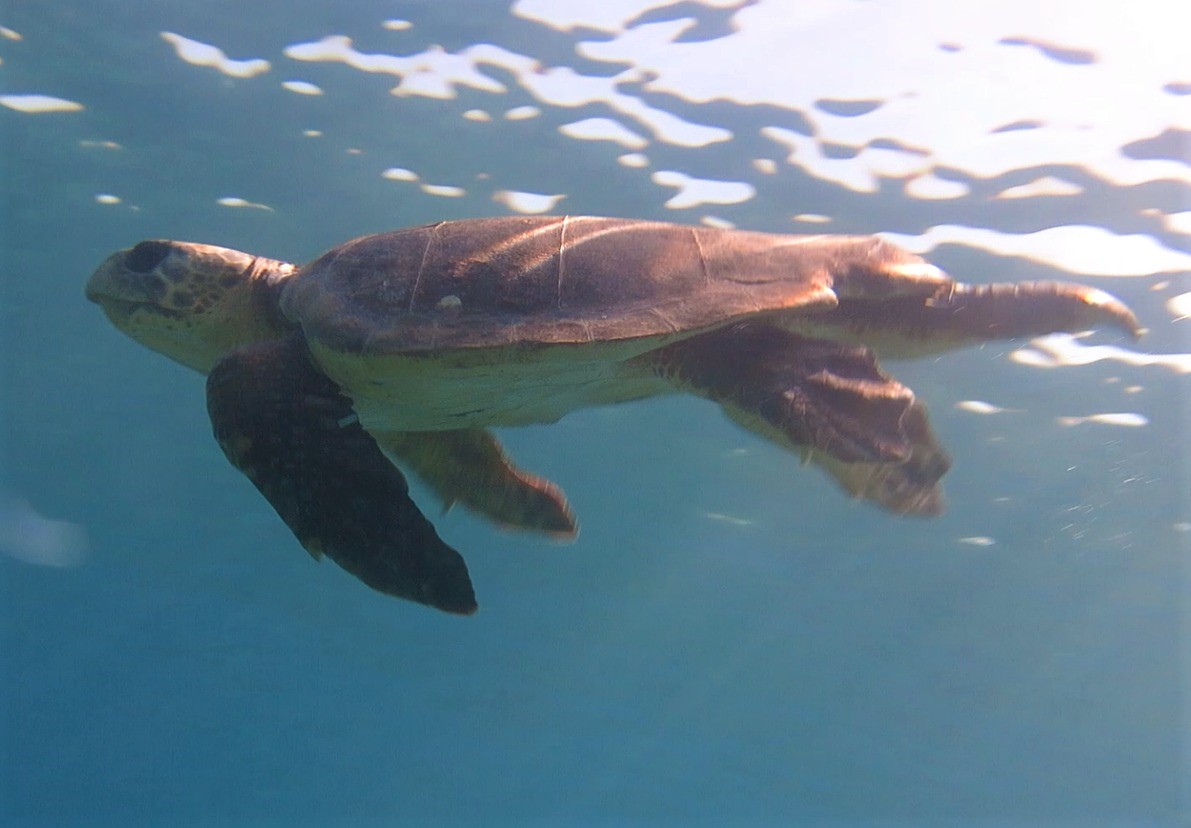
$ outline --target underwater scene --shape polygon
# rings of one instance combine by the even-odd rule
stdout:
[[[1191,6],[1162,0],[49,0],[0,4],[0,825],[437,825],[1177,826],[1191,824]],[[432,298],[427,338],[378,303],[376,245],[337,249],[351,238],[461,219],[498,217],[486,263],[557,231],[533,261],[557,268],[557,286],[518,284],[523,318],[483,295],[485,263]],[[370,589],[367,565],[342,560],[330,541],[360,534],[402,550],[432,548],[470,595],[441,598],[422,583]],[[780,241],[799,268],[824,250],[836,292],[814,268],[775,299],[751,231],[807,237]],[[151,302],[131,292],[144,275],[217,245],[227,280],[178,277]],[[196,306],[247,274],[258,280],[200,357],[193,336]],[[786,385],[764,384],[774,371],[834,385],[779,434],[768,412]],[[401,252],[410,306],[471,253]],[[834,236],[880,236],[889,259],[863,281]],[[816,316],[814,358],[804,340],[769,323],[778,311]],[[699,283],[671,284],[648,266],[689,252]],[[564,252],[588,315],[564,314]],[[705,336],[735,310],[746,342]],[[467,380],[450,386],[422,365],[462,366]],[[383,436],[383,419],[410,402],[404,432]],[[493,493],[504,487],[539,504],[529,516]],[[764,362],[777,336],[798,364]],[[490,401],[515,398],[515,411],[484,419]],[[826,323],[848,313],[861,345]]]

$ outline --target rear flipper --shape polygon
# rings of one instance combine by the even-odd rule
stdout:
[[[760,323],[742,323],[668,346],[650,355],[654,368],[695,393],[719,402],[731,417],[749,429],[817,463],[854,496],[870,499],[896,513],[934,516],[942,511],[943,501],[938,482],[950,465],[949,457],[933,437],[924,408],[909,389],[881,373],[870,350],[829,341],[809,339]]]
[[[1144,330],[1128,307],[1107,292],[1077,284],[1053,282],[1023,282],[985,285],[951,284],[939,287],[930,296],[906,295],[874,299],[842,297],[837,307],[814,317],[814,323],[835,326],[876,349],[884,357],[898,358],[921,356],[984,341],[1033,337],[1061,331],[1078,331],[1103,327],[1115,328],[1137,339]]]
[[[510,462],[497,439],[490,432],[480,429],[428,432],[387,432],[375,434],[377,441],[384,450],[406,469],[416,474],[431,487],[448,507],[458,502],[505,527],[540,531],[566,538],[572,538],[578,529],[565,496],[557,485],[519,469]]]
[[[300,336],[292,335],[284,339],[247,346],[228,355],[213,368],[207,382],[208,409],[216,438],[228,459],[255,484],[305,548],[316,559],[324,554],[375,590],[455,613],[472,613],[477,605],[465,563],[456,551],[443,542],[409,497],[405,479],[356,421],[351,404],[334,383],[316,369]]]

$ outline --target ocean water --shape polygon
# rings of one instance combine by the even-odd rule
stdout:
[[[0,822],[7,825],[369,824],[1185,825],[1191,817],[1188,616],[1188,374],[1191,370],[1191,71],[1184,46],[1189,14],[1175,3],[707,0],[351,2],[61,0],[0,5],[0,424]],[[901,519],[845,497],[818,471],[735,427],[709,402],[678,396],[574,413],[556,424],[500,432],[520,464],[563,485],[583,527],[569,546],[497,530],[458,509],[441,516],[423,488],[414,495],[469,564],[482,609],[463,619],[373,593],[329,562],[315,564],[211,439],[201,377],[123,338],[83,296],[84,280],[109,252],[148,237],[207,241],[299,263],[352,236],[432,220],[537,211],[649,218],[783,232],[888,234],[968,282],[1071,279],[1112,291],[1132,304],[1149,333],[1136,344],[1114,332],[1003,343],[886,367],[930,405],[934,427],[953,455],[946,515],[930,520]]]

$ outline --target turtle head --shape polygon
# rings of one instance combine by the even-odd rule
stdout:
[[[99,304],[114,326],[142,344],[205,374],[227,353],[248,343],[276,338],[288,327],[277,306],[277,287],[295,271],[293,265],[212,245],[164,240],[148,240],[109,256],[92,275],[86,287],[87,298]]]

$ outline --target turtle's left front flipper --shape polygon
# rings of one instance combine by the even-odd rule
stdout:
[[[578,531],[574,516],[561,489],[553,483],[517,468],[508,457],[494,434],[484,429],[463,429],[437,432],[373,432],[378,445],[407,471],[415,474],[431,487],[448,508],[458,502],[506,528],[541,531],[562,539],[573,539]]]
[[[466,614],[476,611],[474,593],[464,560],[442,540],[409,497],[407,483],[399,471],[386,459],[371,436],[356,422],[350,400],[316,368],[301,337],[292,335],[284,339],[247,346],[228,355],[213,368],[207,382],[208,409],[216,438],[228,459],[254,483],[308,551],[317,559],[324,553],[373,589],[450,612]]]

